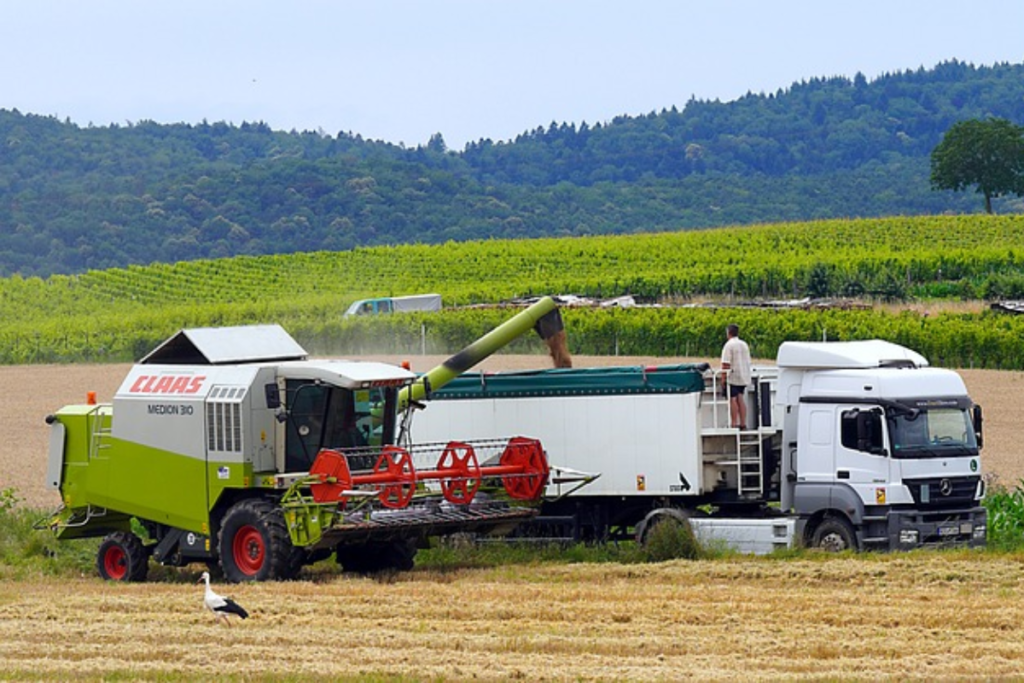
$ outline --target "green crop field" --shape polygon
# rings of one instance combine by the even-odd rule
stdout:
[[[802,297],[854,297],[875,301],[1000,299],[1024,296],[1024,216],[963,216],[831,221],[642,235],[487,241],[430,246],[416,245],[136,266],[46,279],[12,277],[0,281],[0,363],[134,360],[181,327],[277,322],[315,353],[356,353],[363,351],[455,350],[507,317],[507,310],[453,309],[434,314],[394,316],[388,319],[341,321],[341,314],[353,299],[438,291],[448,307],[497,302],[518,296],[569,293],[606,297],[631,294],[646,302],[682,302],[712,298],[720,301]],[[579,310],[567,312],[570,345],[576,352],[663,355],[708,355],[720,346],[722,325],[734,319],[757,331],[755,352],[768,357],[782,340],[880,337],[914,346],[936,361],[970,367],[1024,368],[1023,325],[1014,318],[987,313],[942,313],[934,315],[891,311],[772,311],[752,309],[643,308],[617,311]]]

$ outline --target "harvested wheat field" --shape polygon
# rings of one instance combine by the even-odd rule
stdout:
[[[417,570],[377,580],[318,570],[298,582],[214,586],[250,610],[251,618],[224,628],[202,609],[202,587],[176,579],[196,579],[199,568],[141,584],[111,584],[89,575],[73,581],[49,578],[0,584],[0,679],[60,680],[135,679],[184,680],[232,677],[237,680],[355,679],[530,680],[943,680],[1019,678],[1024,676],[1024,556],[970,552],[919,552],[896,555],[833,556],[806,554],[799,559],[745,557],[651,565],[520,565],[497,569]],[[58,499],[44,488],[47,413],[96,389],[102,402],[110,399],[128,366],[1,367],[3,413],[14,421],[4,455],[0,489],[13,486],[29,505],[46,508]],[[1016,451],[1014,408],[1024,403],[1024,372],[964,371],[967,387],[986,411],[985,469],[1010,485],[1024,476]],[[544,366],[545,358],[497,356],[482,364],[486,370]],[[679,361],[647,358],[576,358],[576,366]],[[414,369],[427,370],[440,358],[414,358]]]
[[[1010,678],[1024,673],[1024,584],[1021,580],[1021,559],[962,553],[915,554],[792,560],[741,559],[631,566],[597,565],[522,566],[440,573],[417,570],[383,581],[332,574],[319,581],[218,586],[250,611],[251,617],[226,628],[202,609],[202,587],[184,583],[108,584],[96,579],[35,581],[0,587],[0,678],[44,680],[120,679],[300,679],[521,680],[946,680]]]

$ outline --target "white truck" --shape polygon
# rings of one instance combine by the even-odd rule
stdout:
[[[397,297],[383,297],[357,300],[350,305],[343,317],[362,315],[374,315],[416,311],[423,311],[427,312],[440,311],[442,307],[442,297],[438,294],[422,294]]]
[[[513,431],[541,439],[551,460],[569,468],[601,474],[583,490],[560,491],[558,471],[553,469],[541,514],[532,526],[534,536],[569,540],[642,539],[651,525],[667,518],[688,519],[702,539],[718,539],[741,550],[760,553],[797,544],[832,549],[904,549],[936,545],[983,546],[986,536],[985,489],[980,470],[981,410],[970,400],[961,377],[953,371],[929,367],[924,357],[900,345],[879,341],[783,343],[775,367],[754,367],[753,387],[746,395],[749,423],[743,430],[729,427],[727,398],[720,393],[719,376],[707,364],[603,368],[464,375],[429,396],[429,408],[414,418],[413,434],[421,441],[444,441],[454,437],[484,439]]]

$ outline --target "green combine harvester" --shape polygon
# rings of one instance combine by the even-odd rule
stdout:
[[[173,567],[201,561],[231,581],[269,580],[294,578],[303,566],[335,554],[343,569],[362,572],[411,568],[415,554],[429,536],[458,532],[501,533],[534,516],[548,478],[549,466],[541,443],[529,438],[413,445],[406,427],[409,413],[423,397],[533,327],[545,338],[561,332],[561,319],[554,301],[546,297],[420,378],[402,367],[374,362],[313,359],[278,325],[182,330],[134,365],[109,404],[68,405],[46,419],[51,431],[46,486],[60,492],[64,504],[45,523],[61,540],[103,536],[96,565],[103,578],[120,581],[145,581],[150,558]],[[434,461],[434,467],[413,466]]]

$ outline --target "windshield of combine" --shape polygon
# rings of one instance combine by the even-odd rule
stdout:
[[[393,412],[397,394],[396,389],[374,388],[355,391],[329,385],[287,381],[288,426],[286,432],[286,470],[291,471],[306,471],[322,448],[351,450],[376,447],[393,442],[394,420],[389,418]]]
[[[903,458],[953,457],[979,454],[974,430],[968,410],[959,407],[935,408],[911,413],[899,413],[889,415],[890,433],[894,457]]]

